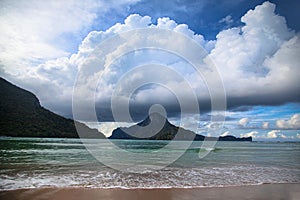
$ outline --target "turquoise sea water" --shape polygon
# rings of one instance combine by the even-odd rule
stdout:
[[[158,164],[161,159],[159,153],[155,160],[144,159],[148,161],[141,173],[128,173],[109,168],[102,164],[87,151],[80,139],[38,138],[0,138],[0,190],[23,188],[50,187],[81,187],[112,188],[117,187],[124,188],[203,187],[237,185],[247,185],[267,183],[300,183],[300,143],[253,142],[219,142],[211,149],[200,148],[202,142],[194,142],[177,161],[160,170],[154,171],[147,170],[147,164]],[[129,152],[148,152],[163,148],[169,142],[165,141],[121,140],[114,140],[115,144]],[[134,163],[136,159],[129,157],[123,158],[117,154],[110,158],[114,163],[122,165],[124,160]],[[98,141],[97,146],[98,150],[109,156],[110,148]],[[160,154],[166,154],[178,151],[182,151],[181,146],[184,142],[177,142],[178,148],[164,150]],[[200,160],[198,151],[203,152],[211,150],[207,156]]]

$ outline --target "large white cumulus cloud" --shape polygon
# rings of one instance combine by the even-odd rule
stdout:
[[[299,64],[300,46],[299,34],[289,29],[284,18],[275,14],[275,5],[270,2],[266,2],[247,12],[241,19],[245,26],[232,28],[221,31],[217,36],[215,41],[208,41],[200,34],[196,34],[184,24],[179,24],[168,18],[159,18],[154,25],[149,16],[142,16],[135,14],[128,16],[124,23],[118,23],[104,31],[92,31],[84,39],[79,47],[78,52],[68,57],[61,49],[53,56],[58,58],[51,60],[46,56],[39,55],[38,58],[43,57],[46,61],[33,68],[28,68],[24,70],[10,68],[5,68],[7,74],[22,71],[22,75],[15,81],[23,84],[39,96],[44,105],[54,110],[61,110],[62,105],[70,109],[72,94],[72,89],[78,69],[84,63],[87,68],[82,70],[93,70],[93,62],[88,68],[86,64],[94,50],[100,43],[118,33],[138,28],[150,28],[154,27],[173,30],[191,38],[206,49],[209,56],[216,65],[223,80],[228,98],[243,98],[243,104],[252,104],[251,100],[260,97],[259,103],[264,103],[270,98],[274,101],[281,93],[282,102],[295,100],[295,92],[299,90],[299,80],[300,68]],[[177,57],[164,52],[146,51],[142,52],[138,51],[119,59],[111,67],[103,67],[90,81],[97,81],[101,74],[102,91],[97,94],[97,98],[104,99],[110,96],[119,77],[132,67],[147,62],[161,63],[175,69],[187,79],[195,90],[200,98],[210,98],[205,92],[205,86],[201,77],[196,76],[191,66]],[[136,95],[137,99],[143,100],[159,98],[168,94],[161,89],[155,88],[148,88],[151,92],[142,92]],[[159,71],[153,71],[152,74],[140,74],[134,78],[164,77],[168,80],[167,74],[163,74]],[[13,61],[4,55],[14,55],[10,49],[0,54],[1,62],[5,64]],[[172,82],[170,77],[169,87],[182,89],[181,82]],[[184,48],[184,44],[180,44],[180,41],[169,41],[168,45],[178,45],[178,48]],[[80,19],[78,23],[88,23],[93,20],[94,15],[90,15],[84,22]],[[151,40],[160,40],[160,38],[151,38]],[[47,86],[47,93],[43,88]],[[70,28],[76,30],[76,26]],[[36,54],[30,53],[30,57]],[[198,53],[190,51],[191,54]],[[26,34],[21,37],[28,37]],[[87,8],[86,12],[91,12]]]
[[[300,52],[299,46],[300,44],[299,35],[295,35],[294,31],[288,29],[284,18],[273,13],[276,5],[266,2],[249,11],[242,17],[241,21],[245,23],[245,26],[238,28],[233,28],[222,31],[217,36],[216,44],[210,55],[219,68],[220,72],[224,79],[226,90],[229,96],[242,97],[254,95],[258,95],[280,93],[285,93],[286,90],[292,90],[296,91],[299,81],[295,80],[296,76],[295,74],[299,74],[300,69],[298,56]]]

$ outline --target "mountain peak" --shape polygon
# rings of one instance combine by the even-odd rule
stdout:
[[[170,124],[170,123],[167,118],[160,113],[156,112],[152,112],[154,113],[151,113],[142,121],[137,124],[139,126],[143,126],[141,127],[148,126],[150,124],[154,124],[158,125],[159,124],[163,124],[161,123],[166,124],[164,123]]]
[[[137,124],[127,128],[123,127],[118,128],[113,131],[111,136],[108,138],[113,139],[139,139],[162,140],[173,140],[176,135],[179,129],[183,133],[179,139],[185,140],[192,139],[197,135],[193,132],[176,126],[170,123],[166,117],[161,114],[161,112],[151,112],[146,118],[146,119]]]

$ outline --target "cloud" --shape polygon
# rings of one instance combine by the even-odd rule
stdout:
[[[222,137],[230,135],[230,133],[231,132],[227,131],[223,133],[219,136]]]
[[[300,139],[300,133],[297,133],[296,138]]]
[[[268,129],[269,127],[269,122],[263,122],[262,127],[264,129]]]
[[[269,2],[264,3],[247,12],[240,20],[245,24],[240,27],[235,27],[221,31],[217,36],[215,41],[209,41],[189,28],[187,24],[179,24],[168,17],[158,18],[156,23],[148,16],[142,16],[138,14],[129,15],[123,23],[117,23],[106,30],[92,31],[84,38],[76,52],[72,54],[54,41],[63,37],[60,36],[70,34],[74,36],[91,26],[99,14],[99,9],[103,9],[103,14],[111,9],[104,1],[87,3],[82,4],[76,1],[69,1],[65,7],[55,1],[44,3],[27,3],[12,5],[10,12],[1,12],[1,25],[0,29],[3,33],[0,39],[0,47],[5,50],[0,53],[1,63],[4,67],[5,75],[15,82],[37,94],[44,106],[67,116],[71,116],[72,89],[79,69],[89,75],[87,87],[82,88],[82,98],[94,92],[88,84],[100,81],[96,98],[98,111],[106,120],[111,117],[110,104],[110,98],[120,77],[136,66],[149,62],[164,65],[174,69],[187,80],[198,96],[205,105],[200,108],[207,111],[210,107],[210,97],[203,78],[197,74],[190,64],[170,53],[147,50],[133,52],[118,59],[114,59],[114,54],[125,50],[121,47],[116,49],[107,56],[106,65],[96,70],[97,60],[97,52],[93,52],[101,42],[119,33],[138,28],[159,28],[173,30],[190,37],[207,50],[208,56],[216,65],[223,80],[226,91],[229,108],[247,105],[275,104],[293,101],[300,101],[298,93],[300,85],[298,75],[300,71],[299,65],[300,45],[299,35],[288,28],[284,17],[275,14],[275,5]],[[157,100],[170,108],[170,112],[179,113],[178,104],[172,93],[159,86],[140,88],[132,97],[136,115],[141,116],[148,112],[149,105]],[[136,73],[128,79],[121,88],[125,93],[133,82],[140,80],[163,80],[164,84],[170,88],[180,92],[184,97],[189,98],[185,93],[183,81],[174,80],[174,77],[160,70],[154,70],[146,72]],[[138,42],[165,42],[166,46],[175,45],[183,49],[186,53],[197,54],[181,41],[164,41],[158,37],[144,38],[140,36]],[[240,126],[247,126],[249,118],[244,118],[239,121]],[[120,5],[130,5],[131,1],[121,1]],[[109,61],[114,61],[110,67],[108,67]],[[8,1],[3,4],[7,8]],[[232,20],[228,16],[227,21]]]
[[[240,28],[236,27],[222,31],[217,36],[217,40],[215,46],[210,55],[218,67],[223,78],[229,102],[229,106],[239,104],[239,105],[246,104],[250,105],[261,104],[274,104],[283,103],[292,99],[299,101],[299,96],[296,94],[299,89],[299,80],[296,80],[295,72],[299,73],[300,70],[298,66],[299,58],[295,55],[300,53],[300,45],[299,36],[287,27],[285,19],[281,16],[274,14],[275,5],[269,2],[266,2],[247,12],[240,20],[246,24]],[[285,97],[281,96],[285,93]]]
[[[176,69],[176,72],[170,73],[170,70],[156,69],[154,65],[144,70],[132,71],[130,76],[123,81],[119,88],[121,92],[124,96],[124,100],[120,97],[118,106],[122,105],[122,100],[125,104],[127,96],[131,96],[131,100],[136,113],[141,119],[148,113],[149,106],[155,103],[159,103],[164,105],[169,113],[178,112],[178,104],[176,97],[180,96],[189,102],[191,97],[188,88],[188,82],[194,89],[199,83],[200,87],[196,89],[206,88],[200,76],[195,73],[195,69],[188,63],[173,55],[167,52],[150,50],[138,51],[127,54],[122,57],[115,59],[115,54],[123,54],[124,50],[123,47],[112,49],[106,58],[104,64],[98,64],[98,51],[94,51],[97,46],[106,39],[118,33],[140,28],[147,28],[151,29],[156,28],[173,30],[193,39],[200,45],[205,45],[209,42],[204,41],[203,36],[196,34],[192,31],[184,24],[178,24],[174,21],[168,18],[159,18],[156,25],[152,24],[150,16],[141,16],[137,14],[132,14],[126,18],[123,24],[117,24],[105,31],[93,31],[84,39],[77,54],[72,56],[70,61],[79,67],[82,73],[86,74],[91,83],[97,82],[100,76],[99,87],[101,90],[96,96],[97,103],[103,107],[106,103],[106,108],[110,106],[110,98],[120,78],[127,72],[134,69],[135,66],[139,66],[149,62],[154,64],[158,63],[161,65],[168,66],[169,69]],[[173,40],[162,40],[160,35],[151,35],[151,37],[140,35],[135,36],[140,39],[134,40],[132,45],[141,45],[143,46],[149,42],[155,41],[164,44],[164,46],[174,46]],[[164,87],[157,85],[144,86],[134,93],[131,90],[133,83],[142,81],[164,84]],[[176,46],[182,42],[182,51],[188,54],[191,53],[195,54],[190,47],[185,47],[184,41],[180,41],[177,37],[177,42]],[[89,89],[88,83],[82,90],[81,96],[92,96],[87,93],[95,91]],[[203,90],[202,94],[204,94],[208,97],[210,95]],[[108,120],[112,116],[108,116],[102,120]],[[96,72],[96,66],[101,66]],[[187,88],[184,90],[179,90],[179,88]],[[177,96],[173,95],[175,91]]]
[[[61,1],[57,0],[49,1],[36,1],[32,0],[24,1],[17,1],[5,0],[0,2],[0,33],[0,59],[6,73],[17,76],[21,76],[32,67],[44,62],[50,59],[54,59],[70,55],[69,50],[75,47],[69,45],[80,41],[93,24],[95,20],[113,8],[116,9],[121,6],[127,5],[136,1],[122,1],[106,3],[105,1],[100,1],[88,0],[84,2],[75,0]]]
[[[260,133],[256,131],[252,131],[247,133],[241,134],[240,133],[240,137],[249,137],[255,138],[259,137],[257,135]]]
[[[280,119],[276,121],[276,126],[281,129],[300,129],[300,114],[296,114],[292,115],[290,119],[286,120]]]
[[[250,119],[248,118],[243,118],[239,120],[238,123],[240,126],[244,127],[249,123]]]
[[[267,138],[277,138],[278,137],[277,134],[280,133],[280,130],[273,130],[267,133]]]
[[[220,23],[224,23],[222,22],[228,23],[228,24],[233,22],[231,15],[227,15],[227,16],[223,18],[218,22]]]
[[[220,20],[219,19],[219,23],[225,23],[227,26],[227,28],[235,21],[233,20],[231,15],[227,15],[227,16],[223,18]]]
[[[281,133],[281,130],[271,130],[273,131],[269,131],[267,134],[267,138],[283,138],[281,139],[294,138],[292,137],[287,137],[285,134]]]
[[[275,140],[274,139],[278,140],[285,139],[285,140],[289,139],[293,139],[297,138],[297,135],[293,132],[289,131],[285,133],[282,132],[282,130],[271,130],[267,132],[266,132],[262,130],[250,130],[250,131],[246,133],[242,133],[238,135],[241,137],[251,137],[257,140],[271,139]]]
[[[113,130],[119,127],[128,127],[133,125],[135,124],[125,123],[110,122],[100,123],[93,123],[89,122],[91,123],[87,123],[88,126],[92,128],[96,128],[97,129],[107,137],[108,137],[112,134]]]
[[[77,4],[73,1],[67,1],[63,7],[58,1],[45,2],[33,1],[1,1],[1,10],[0,21],[1,25],[0,29],[1,33],[0,45],[2,49],[0,56],[2,62],[5,66],[5,72],[19,74],[20,70],[19,67],[23,64],[27,64],[37,62],[42,62],[51,59],[69,55],[63,48],[50,44],[62,34],[80,31],[83,27],[92,23],[96,16],[92,11],[92,7]],[[11,69],[15,67],[15,71]]]

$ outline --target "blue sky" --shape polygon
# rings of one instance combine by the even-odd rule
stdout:
[[[192,30],[203,35],[207,40],[214,40],[219,32],[224,29],[237,26],[242,26],[243,24],[240,19],[249,9],[253,9],[257,5],[262,4],[265,0],[254,0],[250,1],[242,0],[228,0],[224,1],[216,0],[189,0],[169,1],[151,0],[149,1],[145,0],[143,1],[138,1],[122,8],[114,8],[109,12],[103,14],[100,8],[97,12],[97,17],[93,22],[90,27],[81,31],[79,34],[69,33],[62,36],[62,40],[71,41],[73,42],[67,43],[67,50],[71,52],[76,52],[79,45],[89,31],[98,30],[105,30],[117,23],[124,21],[128,15],[137,13],[143,16],[147,15],[151,17],[153,23],[155,23],[158,18],[164,17],[168,17],[179,23],[187,24]],[[290,0],[286,2],[278,0],[271,1],[276,4],[276,12],[286,18],[288,26],[294,30],[299,31],[300,29],[300,25],[297,19],[298,15],[299,2],[295,0]],[[227,16],[231,16],[228,21],[224,20]]]
[[[137,13],[141,15],[148,15],[155,21],[161,17],[168,17],[174,20],[178,23],[188,24],[191,29],[198,33],[200,33],[208,39],[215,39],[216,36],[222,29],[242,25],[240,19],[249,9],[253,9],[257,5],[261,4],[265,1],[261,0],[244,1],[242,0],[228,0],[224,1],[218,0],[202,0],[198,1],[192,0],[166,1],[153,0],[149,1],[141,1],[129,7],[128,12],[122,16],[120,15],[118,20],[123,19],[130,13]],[[276,1],[269,1],[275,3],[277,6],[276,12],[286,17],[288,25],[295,30],[299,31],[300,26],[296,19],[297,7],[299,8],[299,3],[296,1],[291,1],[285,2],[278,0]],[[221,23],[219,22],[227,16],[231,16],[229,23],[225,21]],[[114,24],[106,24],[110,26]]]
[[[238,136],[252,136],[256,139],[295,140],[300,138],[300,84],[298,76],[300,72],[300,42],[299,35],[300,27],[298,11],[300,7],[300,3],[296,0],[281,1],[239,0],[178,0],[174,1],[142,0],[100,1],[89,0],[84,2],[74,0],[45,2],[37,1],[0,1],[0,50],[0,72],[2,77],[36,94],[44,107],[67,117],[72,117],[72,93],[77,74],[82,69],[81,64],[93,56],[93,50],[106,39],[128,30],[153,27],[171,30],[186,35],[203,47],[218,69],[226,91],[227,109],[223,114],[227,119],[224,124],[224,134],[232,134]],[[209,126],[208,117],[217,113],[210,111],[208,94],[202,79],[193,71],[188,63],[164,52],[143,51],[129,54],[115,61],[111,67],[99,71],[98,79],[91,76],[89,80],[99,80],[99,73],[102,77],[96,97],[99,118],[103,121],[112,121],[109,101],[116,83],[125,72],[131,70],[132,66],[149,62],[163,64],[178,71],[191,85],[198,96],[201,110],[201,123],[205,124],[204,129]],[[133,101],[134,118],[141,120],[153,103],[161,103],[168,108],[168,115],[173,123],[180,123],[179,113],[173,95],[162,87],[155,86],[143,88],[136,92]],[[196,113],[186,113],[187,123],[183,124],[187,129],[200,121]],[[113,123],[100,124],[101,131],[109,133],[117,125]],[[158,70],[150,75],[139,74],[140,78],[158,77],[167,76]],[[175,86],[170,82],[165,82],[171,88],[180,88],[179,81]],[[87,65],[86,72],[91,72],[92,67]],[[95,122],[89,122],[91,126],[99,127]],[[187,53],[192,50],[186,48]],[[172,76],[165,79],[171,80]]]

